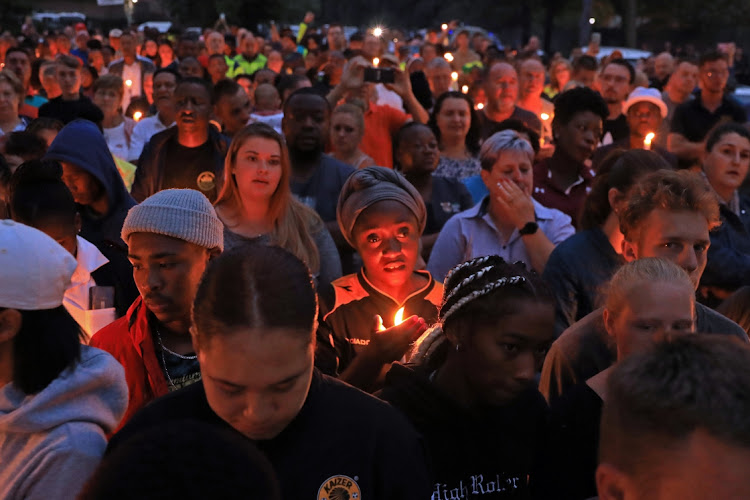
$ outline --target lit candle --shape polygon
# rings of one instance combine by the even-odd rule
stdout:
[[[394,326],[397,326],[403,323],[404,307],[401,307],[396,313],[394,317]],[[378,318],[379,322],[378,331],[385,331],[386,329],[383,324],[382,319],[379,315]]]
[[[134,121],[139,122],[143,115],[143,113],[139,111],[136,111],[133,116]]]
[[[456,82],[457,81],[459,76],[457,72],[455,72],[455,71],[451,73],[451,77],[452,81]]]
[[[125,81],[125,83],[127,87],[131,87],[132,85],[132,80],[129,79]]]
[[[448,25],[444,23],[441,25],[441,29],[444,31],[448,29]]]
[[[549,114],[545,113],[541,113],[540,116],[541,121],[540,140],[540,146],[544,147],[545,143],[545,127],[544,123],[549,119]]]
[[[373,29],[373,35],[377,37],[379,37],[382,35],[383,31],[381,27],[377,27]]]
[[[468,85],[463,85],[461,89],[462,93],[467,94],[469,90],[469,89]]]
[[[476,105],[476,109],[478,110],[482,110],[484,108],[484,104],[483,103],[479,103]]]
[[[374,59],[373,57],[373,65],[377,67],[378,66],[380,61],[379,58],[375,57]]]
[[[643,143],[644,149],[647,150],[651,150],[652,139],[653,140],[655,136],[655,133],[651,132],[649,132],[645,137]]]
[[[454,58],[453,56],[450,52],[446,52],[443,57],[449,62],[453,62]]]

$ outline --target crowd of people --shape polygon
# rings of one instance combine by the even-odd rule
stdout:
[[[746,111],[726,88],[740,73],[736,47],[722,43],[693,58],[666,52],[632,63],[617,52],[599,59],[595,43],[566,57],[541,52],[535,36],[520,50],[503,49],[453,23],[417,36],[371,29],[346,36],[338,23],[318,27],[309,12],[296,32],[274,26],[266,37],[222,21],[198,35],[115,29],[106,35],[82,23],[54,33],[37,33],[31,24],[0,38],[0,495],[8,499],[210,498],[297,499],[608,499],[750,499],[750,199],[750,133]]]

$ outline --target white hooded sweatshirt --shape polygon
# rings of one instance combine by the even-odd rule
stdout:
[[[127,387],[122,366],[106,352],[87,346],[81,346],[81,361],[72,369],[66,369],[44,389],[35,395],[27,395],[10,383],[0,389],[0,498],[8,500],[21,499],[32,500],[39,499],[51,500],[74,499],[100,462],[107,444],[106,434],[115,429],[124,414],[127,404]]]

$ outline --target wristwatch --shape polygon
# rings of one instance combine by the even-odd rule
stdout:
[[[537,231],[539,227],[537,223],[535,222],[528,222],[519,230],[519,234],[522,236],[535,234]]]

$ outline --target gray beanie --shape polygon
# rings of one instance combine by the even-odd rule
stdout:
[[[168,189],[159,192],[146,199],[140,204],[130,209],[124,222],[121,235],[122,239],[127,243],[130,234],[139,232],[154,233],[172,237],[186,241],[208,249],[213,249],[217,248],[223,251],[223,226],[209,200],[200,192],[190,189]]]

